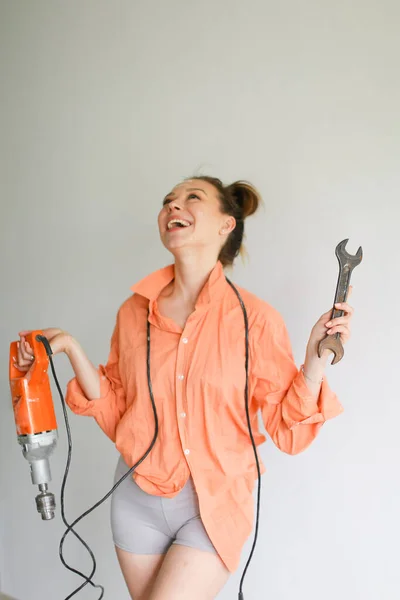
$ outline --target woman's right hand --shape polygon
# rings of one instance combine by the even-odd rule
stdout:
[[[30,369],[34,361],[34,356],[32,348],[25,338],[32,331],[19,331],[20,341],[17,343],[18,347],[18,354],[17,359],[13,365],[21,371],[26,372]],[[68,347],[71,342],[72,336],[67,332],[57,328],[49,328],[41,330],[42,332],[49,342],[52,351],[54,355],[62,352],[66,352]]]

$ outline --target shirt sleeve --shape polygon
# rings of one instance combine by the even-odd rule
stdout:
[[[274,319],[266,320],[261,326],[257,327],[258,331],[254,338],[254,374],[256,381],[253,395],[260,408],[266,430],[277,447],[288,454],[298,454],[307,448],[316,437],[323,423],[344,411],[336,395],[329,387],[326,376],[324,376],[318,399],[309,390],[303,372],[296,366],[287,329],[281,315],[276,311]]]
[[[65,400],[73,412],[79,415],[94,417],[101,428],[111,440],[115,442],[116,436],[116,429],[119,422],[126,409],[126,394],[121,379],[119,369],[119,346],[120,312],[118,312],[116,322],[111,339],[108,359],[105,365],[100,364],[97,370],[100,378],[100,397],[93,399],[88,399],[75,377],[68,382]]]

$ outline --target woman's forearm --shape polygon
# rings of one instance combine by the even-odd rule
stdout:
[[[304,374],[306,383],[308,388],[317,401],[318,400],[321,388],[321,384],[320,382],[324,375],[326,366],[326,359],[322,360],[318,358],[310,358],[307,354],[304,363],[304,369],[303,374]]]
[[[89,400],[99,398],[100,394],[100,380],[98,371],[89,359],[77,340],[72,336],[67,345],[65,352],[70,361],[78,382],[82,389],[85,395]]]

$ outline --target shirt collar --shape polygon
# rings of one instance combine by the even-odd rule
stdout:
[[[133,292],[141,295],[148,299],[152,303],[157,299],[162,289],[174,279],[175,269],[174,263],[169,265],[154,272],[144,278],[130,288]],[[224,274],[222,263],[218,260],[215,266],[211,272],[197,299],[196,308],[203,305],[207,305],[221,297],[225,291],[228,284]]]

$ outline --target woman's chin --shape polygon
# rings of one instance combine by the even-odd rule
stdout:
[[[187,251],[188,245],[184,241],[176,240],[168,240],[167,242],[163,240],[163,244],[166,249],[170,252],[175,255],[185,251],[185,248]]]
[[[173,249],[178,249],[186,247],[189,245],[189,241],[186,237],[178,235],[170,235],[166,234],[168,235],[163,236],[161,241],[167,250],[173,251]]]

